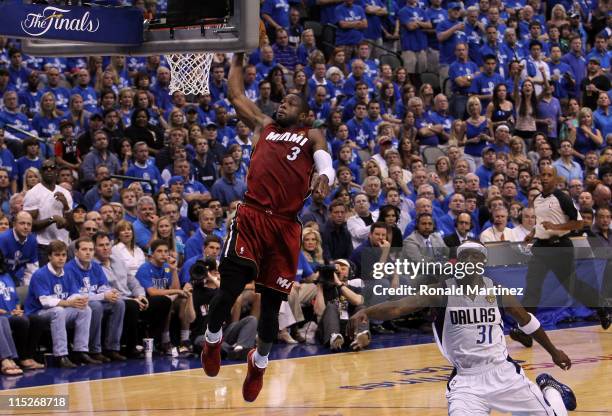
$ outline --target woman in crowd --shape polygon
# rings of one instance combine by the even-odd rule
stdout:
[[[25,172],[23,178],[23,192],[26,192],[31,189],[42,181],[41,173],[38,169],[34,167],[29,167]]]
[[[79,94],[74,94],[70,96],[69,103],[68,113],[63,118],[73,122],[74,126],[73,132],[76,138],[82,133],[88,130],[89,126],[89,119],[91,115],[88,111],[84,110],[84,102],[82,96]]]
[[[276,66],[271,69],[266,78],[266,80],[270,82],[271,88],[272,90],[270,98],[273,102],[280,103],[287,94],[287,88],[283,70],[280,66]]]
[[[402,237],[402,231],[398,227],[398,223],[400,215],[400,208],[390,205],[385,205],[380,208],[378,217],[379,221],[383,221],[387,225],[389,230],[393,233],[391,235],[392,237],[390,242],[392,247],[402,247],[403,238]]]
[[[310,227],[305,227],[302,232],[302,250],[305,256],[313,270],[316,271],[318,267],[324,264],[322,242],[320,232]]]
[[[529,80],[525,80],[520,87],[519,85],[517,75],[514,82],[514,99],[517,110],[515,129],[515,134],[527,141],[531,141],[536,131],[537,105],[537,99],[533,82]]]
[[[175,229],[169,217],[165,216],[161,216],[158,220],[153,230],[154,235],[153,240],[164,240],[167,244],[170,255],[177,260],[177,264],[181,267],[183,263],[185,248],[185,242],[178,239],[175,234]]]
[[[439,186],[444,190],[444,194],[448,194],[453,192],[453,186],[451,174],[451,170],[450,161],[447,156],[440,156],[436,159],[435,166],[435,172],[439,180]]]
[[[434,94],[433,87],[429,84],[426,83],[421,85],[419,89],[419,96],[423,103],[423,107],[426,112],[432,109],[433,103],[433,98]]]
[[[168,124],[162,115],[161,110],[157,107],[153,105],[154,100],[153,96],[151,92],[142,90],[138,90],[134,97],[134,109],[145,109],[149,114],[149,123],[155,126],[159,126],[163,129],[168,129]]]
[[[39,137],[49,138],[60,132],[59,131],[59,126],[61,119],[61,113],[56,106],[56,96],[50,91],[42,94],[40,101],[40,110],[33,118],[31,123],[33,128],[37,131]]]
[[[521,167],[525,165],[531,165],[531,162],[525,153],[525,147],[524,142],[519,136],[513,136],[509,141],[510,152],[508,156],[510,161],[516,162]]]
[[[334,66],[340,69],[346,78],[350,73],[350,69],[346,62],[346,58],[345,49],[342,47],[336,47],[331,54],[328,62],[327,63],[328,68]]]
[[[135,243],[135,237],[132,223],[124,220],[116,224],[115,233],[117,239],[112,249],[112,253],[116,258],[117,260],[122,262],[126,265],[129,277],[135,277],[138,269],[145,261],[145,256],[143,251]]]
[[[381,110],[381,115],[383,120],[399,125],[401,124],[401,120],[398,116],[398,108],[399,100],[396,99],[395,88],[393,84],[389,82],[383,82],[380,89],[379,98]]]
[[[307,99],[308,95],[308,91],[307,84],[308,80],[306,74],[303,70],[296,70],[293,75],[293,85],[289,92],[299,95],[305,99]]]
[[[121,163],[120,169],[120,173],[124,175],[127,171],[133,164],[133,160],[132,143],[129,138],[124,138],[119,140],[117,145],[119,150],[118,155],[119,162]]]
[[[155,155],[163,146],[163,130],[158,126],[151,124],[151,119],[150,114],[145,108],[139,108],[132,111],[130,126],[124,132],[124,136],[130,139],[132,145],[139,141],[144,141],[148,145],[150,154]]]
[[[599,150],[603,143],[603,138],[601,132],[594,127],[592,109],[585,107],[580,110],[578,118],[579,124],[578,128],[575,130],[574,147],[574,154],[581,165],[587,152],[591,150]],[[568,137],[572,140],[572,134]]]
[[[494,87],[492,100],[488,105],[486,111],[486,116],[489,121],[490,127],[490,136],[494,137],[495,128],[501,124],[506,124],[512,129],[514,125],[514,107],[511,101],[507,99],[507,88],[505,84],[498,84]]]
[[[134,101],[134,91],[130,88],[124,88],[119,91],[119,106],[118,111],[124,127],[127,128],[131,125],[131,116],[133,111]]]
[[[482,151],[488,143],[492,142],[494,140],[488,134],[490,131],[487,118],[481,114],[482,112],[481,103],[478,97],[472,95],[467,102],[467,109],[469,116],[466,122],[465,134],[459,141],[459,146],[464,146],[464,153],[471,156],[477,164],[481,157]]]
[[[365,177],[372,176],[378,177],[382,184],[382,181],[384,177],[382,173],[382,171],[378,163],[373,159],[369,159],[366,163],[365,161],[364,170],[364,175]]]

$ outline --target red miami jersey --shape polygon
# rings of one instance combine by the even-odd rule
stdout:
[[[314,161],[312,148],[313,142],[308,137],[309,128],[301,128],[283,129],[275,123],[271,123],[263,127],[258,141],[252,154],[247,177],[247,190],[245,194],[245,203],[251,201],[277,214],[289,217],[296,217],[303,206],[304,200],[308,197],[314,165]]]

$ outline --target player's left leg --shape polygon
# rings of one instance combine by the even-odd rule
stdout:
[[[559,409],[551,407],[551,404],[546,401],[542,392],[534,383],[527,378],[522,369],[518,364],[509,361],[498,366],[492,374],[488,377],[487,382],[490,387],[487,395],[487,399],[491,408],[503,412],[515,415],[534,416],[566,416],[567,412],[564,407]]]
[[[248,369],[246,377],[243,384],[243,398],[250,403],[256,399],[263,386],[263,376],[268,363],[268,357],[275,339],[279,330],[278,315],[281,303],[284,299],[284,294],[268,288],[264,288],[261,293],[261,309],[257,332],[258,332],[257,344],[256,349],[251,350],[247,356]]]

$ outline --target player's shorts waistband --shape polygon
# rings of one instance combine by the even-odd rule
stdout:
[[[297,217],[292,217],[287,215],[279,214],[270,209],[250,200],[245,199],[241,204],[254,209],[262,212],[269,215],[288,221],[293,222],[297,222]]]
[[[491,371],[498,368],[502,365],[509,362],[505,360],[494,362],[481,366],[474,367],[470,368],[459,368],[455,367],[458,375],[465,376],[477,375],[490,372]]]

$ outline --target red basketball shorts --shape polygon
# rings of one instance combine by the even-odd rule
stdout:
[[[255,283],[283,293],[289,294],[297,272],[299,252],[301,244],[301,224],[296,220],[274,214],[262,208],[247,204],[241,203],[238,208],[222,253],[222,261],[231,261],[255,267]]]

